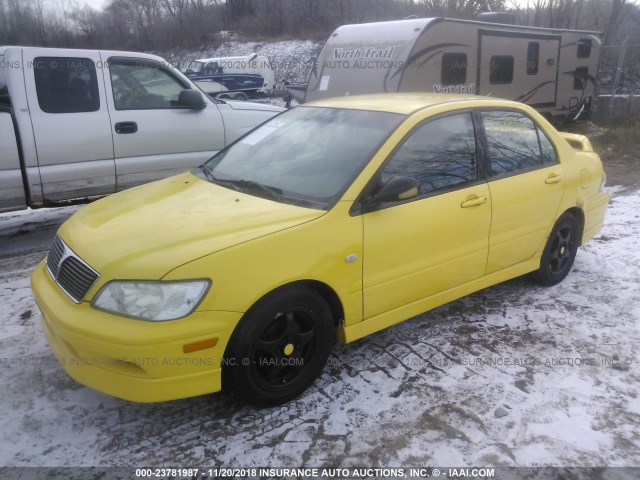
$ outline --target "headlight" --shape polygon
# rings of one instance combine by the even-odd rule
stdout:
[[[112,281],[106,284],[96,296],[92,303],[93,308],[121,315],[149,321],[162,321],[178,319],[191,313],[198,305],[208,290],[211,282],[207,280],[183,281]]]

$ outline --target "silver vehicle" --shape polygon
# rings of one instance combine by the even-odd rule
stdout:
[[[432,92],[478,94],[519,101],[534,107],[550,119],[573,118],[590,110],[602,34],[596,32],[550,29],[444,18],[417,19],[341,26],[326,41],[310,74],[306,89],[294,84],[288,91],[300,102],[356,94],[391,92]]]
[[[0,212],[52,204],[62,201],[108,194],[139,184],[169,176],[201,164],[222,148],[284,109],[264,104],[210,100],[188,79],[160,57],[141,53],[91,50],[74,50],[21,47],[0,47]]]

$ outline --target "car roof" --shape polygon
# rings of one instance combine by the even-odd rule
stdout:
[[[488,106],[523,107],[520,103],[485,96],[458,94],[418,93],[388,93],[384,94],[357,95],[332,98],[306,103],[302,106],[309,106],[369,110],[403,114],[407,115],[424,108],[447,103],[457,104],[474,103],[479,102]]]

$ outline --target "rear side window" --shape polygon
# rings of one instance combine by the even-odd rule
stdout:
[[[419,195],[423,195],[440,190],[449,189],[475,181],[477,177],[476,146],[473,123],[470,112],[443,117],[429,121],[412,132],[383,168],[381,174],[381,183],[385,184],[395,176],[408,176],[414,178],[419,186]]]
[[[580,39],[577,44],[577,58],[589,58],[591,51],[592,43],[591,39]]]
[[[537,128],[541,151],[541,155],[542,163],[544,166],[558,163],[557,157],[553,146],[551,142],[544,132],[538,127]]]
[[[527,75],[536,75],[538,72],[539,60],[539,56],[540,46],[538,42],[529,42],[527,52],[527,58],[526,71]]]
[[[100,102],[95,64],[91,59],[71,57],[36,57],[33,64],[36,88],[39,105],[42,111],[48,113],[70,113],[91,112],[99,110]]]
[[[500,84],[511,83],[513,79],[514,57],[505,55],[497,55],[491,57],[490,64],[490,84]]]
[[[532,120],[523,114],[513,111],[494,111],[490,112],[482,112],[482,116],[488,145],[488,154],[490,162],[489,169],[489,176],[501,176],[526,171],[543,166],[543,160],[537,128]],[[547,150],[546,154],[549,158],[547,163],[555,162],[555,153],[549,142],[545,148],[550,148],[553,155]]]
[[[467,70],[467,55],[460,53],[444,53],[442,59],[441,82],[442,85],[454,85],[463,84],[466,82]]]

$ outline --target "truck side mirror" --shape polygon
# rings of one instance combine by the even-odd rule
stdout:
[[[205,108],[207,104],[204,100],[201,92],[194,89],[182,89],[179,94],[178,102],[180,106],[195,110],[201,110]]]

